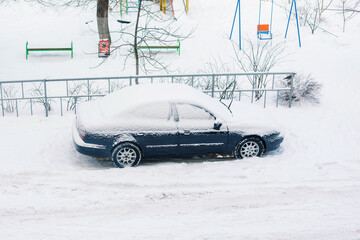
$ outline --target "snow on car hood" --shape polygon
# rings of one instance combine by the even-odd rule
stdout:
[[[228,121],[228,126],[230,131],[240,131],[246,134],[266,135],[271,133],[280,132],[281,127],[280,124],[275,121],[270,115],[266,113],[263,108],[254,104],[250,104],[237,102],[234,102],[232,109],[236,109],[236,111],[233,111],[233,116],[229,122]]]

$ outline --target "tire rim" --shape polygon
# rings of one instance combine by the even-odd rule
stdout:
[[[122,165],[126,166],[130,166],[135,163],[137,156],[137,154],[135,150],[131,148],[127,147],[120,149],[117,154],[116,159],[117,157],[117,162]]]
[[[242,157],[250,158],[248,157],[254,157],[258,155],[260,149],[258,144],[256,142],[252,141],[249,141],[245,143],[241,146],[240,153]]]

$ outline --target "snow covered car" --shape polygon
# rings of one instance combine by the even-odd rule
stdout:
[[[143,159],[149,157],[175,157],[212,154],[229,155],[240,158],[260,156],[264,153],[278,148],[283,139],[279,132],[275,130],[246,125],[236,120],[228,109],[223,104],[200,91],[188,86],[179,84],[151,84],[126,87],[95,101],[87,102],[79,106],[76,120],[73,127],[73,142],[79,153],[102,158],[110,158],[118,167],[135,166]]]

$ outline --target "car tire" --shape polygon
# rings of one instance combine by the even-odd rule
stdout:
[[[122,143],[115,147],[111,155],[111,159],[116,166],[120,168],[129,167],[134,167],[138,165],[141,159],[141,150],[135,144],[129,143]]]
[[[235,157],[239,159],[255,157],[259,157],[263,154],[265,149],[263,141],[260,138],[256,137],[248,137],[244,139],[236,146],[235,151]]]

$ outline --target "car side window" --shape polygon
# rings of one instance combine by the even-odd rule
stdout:
[[[140,119],[155,119],[170,120],[172,116],[172,112],[170,103],[152,103],[150,104],[144,105],[135,109],[129,112],[130,116],[130,117],[134,117]]]
[[[215,117],[203,108],[194,105],[183,103],[177,103],[176,105],[178,113],[179,119],[182,120],[191,120],[189,119],[196,120],[215,120]]]

